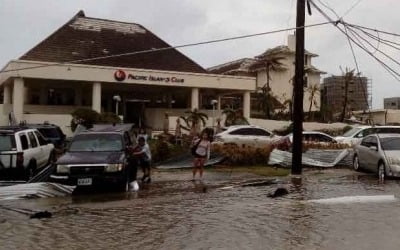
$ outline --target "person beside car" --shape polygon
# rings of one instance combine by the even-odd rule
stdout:
[[[150,148],[146,141],[145,137],[138,137],[138,144],[132,149],[133,153],[132,154],[136,160],[136,164],[140,166],[142,168],[143,172],[142,182],[149,183],[151,182],[151,169],[150,165],[151,161],[151,153]]]

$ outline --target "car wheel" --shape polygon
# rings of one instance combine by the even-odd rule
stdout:
[[[121,192],[125,192],[129,191],[129,178],[126,177],[118,183],[117,184],[117,191]]]
[[[356,171],[360,171],[360,168],[359,159],[357,155],[355,155],[353,159],[353,169]]]
[[[385,167],[384,163],[380,162],[378,165],[378,177],[380,181],[384,181],[386,177]]]

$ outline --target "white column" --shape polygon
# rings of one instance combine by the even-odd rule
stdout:
[[[19,122],[23,121],[23,116],[24,96],[25,98],[24,91],[25,91],[24,84],[24,80],[21,78],[15,78],[14,81],[13,86],[14,84],[13,91],[13,111],[16,121]]]
[[[3,99],[3,104],[10,104],[11,102],[11,89],[9,85],[4,85],[3,96],[4,94]]]
[[[217,98],[218,103],[217,104],[217,111],[219,112],[221,109],[221,95],[218,95]]]
[[[199,107],[199,89],[197,88],[192,88],[191,95],[191,110],[198,109]]]
[[[101,83],[97,82],[95,82],[94,84],[93,82],[92,93],[92,109],[97,112],[100,113],[101,113]]]
[[[243,93],[243,116],[247,119],[251,118],[250,117],[250,91],[247,91]]]

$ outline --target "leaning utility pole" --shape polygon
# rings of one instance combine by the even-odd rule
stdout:
[[[297,0],[296,38],[295,71],[295,80],[293,88],[294,95],[293,110],[293,132],[292,165],[292,169],[291,173],[294,175],[300,175],[302,172],[302,134],[303,112],[304,80],[304,35],[305,13],[305,0]]]

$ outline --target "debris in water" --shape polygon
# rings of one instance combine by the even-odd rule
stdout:
[[[52,217],[52,213],[47,211],[48,210],[44,211],[37,212],[31,215],[30,216],[31,219],[35,219],[50,218]]]
[[[289,194],[288,190],[285,188],[278,188],[272,193],[268,194],[268,197],[273,198],[275,198],[283,196]]]
[[[330,198],[323,199],[309,200],[309,202],[324,204],[336,204],[355,203],[363,203],[384,202],[392,202],[397,200],[395,196],[393,195],[365,195],[363,196],[346,196]]]

